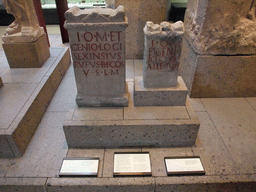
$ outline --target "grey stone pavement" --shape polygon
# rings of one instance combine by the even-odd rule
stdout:
[[[71,65],[68,71],[54,96],[25,153],[22,157],[13,159],[0,159],[0,191],[94,191],[256,191],[256,98],[191,99],[192,105],[201,123],[197,140],[195,145],[191,147],[177,148],[146,148],[104,149],[68,149],[63,130],[63,122],[76,105],[75,100],[76,92],[76,88],[73,69]],[[113,156],[114,152],[149,152],[151,157],[152,177],[124,177],[120,178],[113,177]],[[64,157],[100,157],[100,163],[99,173],[97,178],[59,178],[58,174],[62,161]],[[167,176],[164,161],[165,156],[200,156],[206,172],[205,176]],[[142,60],[127,60],[127,79],[131,80],[136,76],[142,76]],[[50,35],[51,47],[62,46],[60,36],[56,34]],[[6,70],[0,70],[0,77],[4,72]],[[4,55],[1,55],[1,61],[5,60]]]

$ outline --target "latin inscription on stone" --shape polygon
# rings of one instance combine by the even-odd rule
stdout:
[[[102,32],[96,31],[94,32],[77,32],[77,43],[72,44],[71,48],[73,55],[74,64],[74,68],[82,70],[85,76],[117,76],[122,75],[125,65],[123,58],[123,44],[121,40],[122,31],[116,31]]]
[[[177,63],[175,62],[177,61],[176,56],[176,49],[175,45],[173,41],[157,40],[153,40],[153,38],[150,42],[150,46],[148,50],[148,61],[146,70],[164,70],[173,71],[177,69],[178,67]]]
[[[97,8],[89,10],[81,10],[78,8],[71,8],[66,14],[67,20],[65,26],[68,30],[70,39],[70,45],[72,56],[75,75],[78,93],[76,101],[79,106],[128,106],[128,98],[126,93],[125,68],[125,29],[128,25],[124,15],[124,11],[122,6],[119,6],[116,10]]]
[[[167,22],[164,22],[159,25],[148,21],[144,29],[145,39],[144,62],[143,77],[143,81],[144,87],[149,88],[174,87],[176,87],[177,83],[177,75],[179,64],[179,60],[181,52],[181,44],[183,32],[183,22],[178,22],[174,24],[171,24]]]

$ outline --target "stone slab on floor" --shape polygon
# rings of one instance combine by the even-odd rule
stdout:
[[[51,100],[70,64],[71,63],[69,49],[64,47],[62,48],[50,48],[51,57],[45,62],[42,68],[32,69],[6,69],[1,75],[5,84],[0,90],[0,120],[1,118],[0,127],[0,158],[12,158],[22,156],[26,149]]]
[[[256,55],[240,55],[230,56],[200,55],[195,52],[184,37],[183,42],[182,53],[180,65],[180,74],[185,82],[189,92],[190,98],[213,98],[236,97],[256,97],[256,68],[255,70]]]
[[[189,99],[187,99],[185,106],[168,106],[136,107],[133,104],[133,89],[134,82],[128,82],[128,91],[130,95],[130,98],[128,107],[112,108],[80,108],[76,107],[73,112],[73,116],[65,121],[63,126],[66,138],[69,148],[108,148],[131,147],[170,147],[191,146],[195,144],[200,124],[190,104]]]
[[[183,106],[186,104],[186,100],[188,91],[184,82],[180,76],[179,75],[177,85],[176,87],[164,88],[146,88],[143,86],[142,77],[136,77],[134,80],[134,105],[137,106]]]

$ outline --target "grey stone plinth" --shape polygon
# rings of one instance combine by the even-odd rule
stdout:
[[[146,88],[143,86],[142,77],[137,77],[134,79],[135,83],[134,90],[134,105],[137,106],[183,106],[185,105],[188,91],[186,86],[182,78],[179,75],[178,79],[178,83],[176,87],[166,88]]]
[[[256,97],[256,68],[255,70],[256,55],[248,55],[226,56],[202,55],[197,54],[192,48],[184,37],[183,45],[183,49],[181,58],[180,69],[180,73],[185,82],[187,86],[189,91],[190,97],[206,98],[210,98],[217,97],[215,98],[228,97]]]
[[[46,61],[50,56],[50,53],[47,39],[46,34],[44,34],[36,41],[32,43],[14,43],[6,44],[8,43],[3,43],[3,48],[9,64],[11,68],[40,68]]]
[[[131,147],[167,147],[190,146],[194,145],[196,140],[198,131],[200,124],[188,100],[187,101],[185,106],[175,106],[135,107],[133,104],[133,82],[129,82],[129,90],[130,98],[128,107],[116,108],[76,108],[73,112],[72,118],[66,120],[63,127],[69,148],[108,148]]]
[[[97,96],[98,97],[92,96],[81,96],[77,95],[76,100],[77,105],[80,107],[119,107],[128,106],[128,94],[124,94],[123,97],[113,97],[109,98]]]
[[[104,9],[98,7],[93,9],[81,10],[77,7],[74,7],[65,13],[66,20],[65,27],[68,31],[75,75],[78,94],[76,99],[78,106],[102,107],[111,106],[127,106],[128,100],[126,93],[125,62],[125,29],[128,25],[128,21],[124,14],[124,8],[120,5],[116,10],[108,8]]]
[[[12,76],[13,74],[3,74],[3,79],[6,78],[6,86],[3,86],[0,90],[0,99],[1,97],[0,106],[0,158],[12,158],[22,156],[30,142],[54,94],[58,87],[71,62],[70,55],[68,48],[50,48],[51,57],[49,59],[41,69],[15,69],[15,74],[17,77]],[[30,72],[24,74],[24,70]]]
[[[1,77],[0,78],[0,87],[4,86],[3,85],[3,83]]]

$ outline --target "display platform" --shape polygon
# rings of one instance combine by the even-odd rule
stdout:
[[[133,80],[128,82],[129,102],[128,107],[110,108],[101,108],[77,107],[71,112],[71,116],[65,121],[63,126],[66,138],[69,148],[109,148],[132,147],[182,147],[194,145],[196,140],[200,124],[190,104],[189,99],[187,99],[185,106],[150,106],[135,107],[133,103],[133,96],[134,84]]]
[[[8,67],[4,68],[1,74],[4,85],[0,90],[0,144],[0,158],[12,158],[22,156],[35,132],[54,94],[71,63],[69,48],[50,48],[50,57],[41,68],[34,68],[26,69],[22,68],[18,69],[12,69]]]

